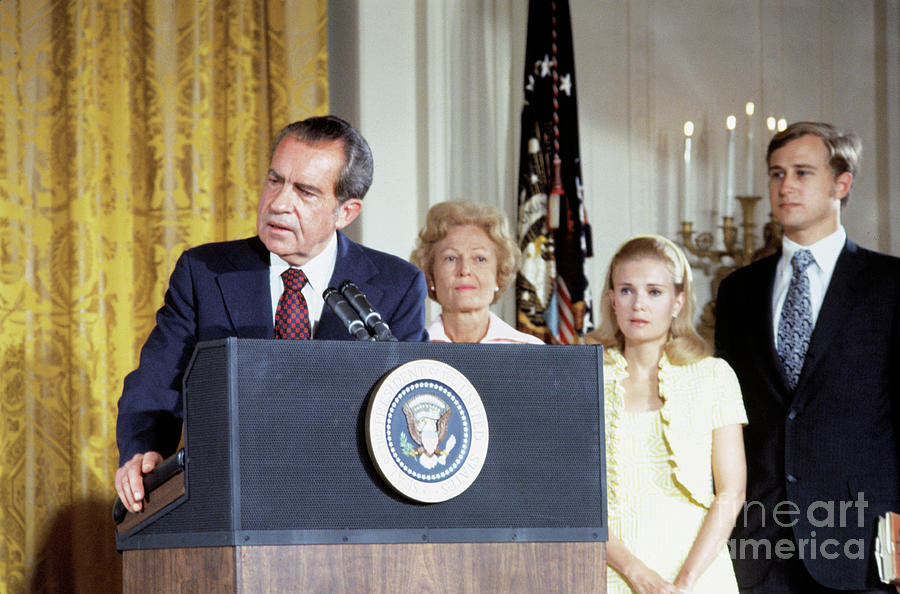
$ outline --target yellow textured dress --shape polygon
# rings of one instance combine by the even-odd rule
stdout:
[[[610,529],[632,553],[667,580],[673,581],[687,556],[714,498],[711,470],[712,430],[718,427],[747,422],[737,379],[726,362],[712,357],[684,366],[672,366],[664,356],[659,365],[659,393],[664,403],[660,411],[625,412],[622,382],[627,376],[627,362],[616,349],[609,349],[608,355],[614,363],[604,365],[604,375],[609,523]],[[737,592],[737,586],[727,546],[723,543],[720,552],[695,585],[695,594]],[[632,592],[630,586],[617,571],[608,567],[608,593]]]

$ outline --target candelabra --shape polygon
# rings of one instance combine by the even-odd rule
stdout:
[[[781,227],[772,217],[762,228],[762,246],[757,249],[756,223],[753,212],[761,196],[737,196],[742,212],[742,220],[741,227],[743,232],[740,243],[738,229],[733,216],[723,216],[722,235],[724,249],[717,249],[715,245],[715,235],[711,232],[702,232],[695,234],[692,221],[682,221],[681,226],[681,242],[692,257],[692,267],[703,269],[706,274],[711,276],[711,299],[704,307],[698,328],[699,332],[708,340],[712,340],[715,326],[715,299],[720,281],[731,272],[756,260],[777,251],[781,238]]]

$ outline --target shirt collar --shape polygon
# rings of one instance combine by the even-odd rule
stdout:
[[[323,251],[298,268],[304,272],[311,287],[318,296],[326,289],[333,274],[337,256],[337,234],[334,233]],[[291,267],[289,263],[276,254],[270,252],[270,267],[273,273],[279,276],[286,270]]]
[[[782,239],[782,262],[789,264],[794,254],[801,249],[809,249],[812,253],[816,264],[825,274],[829,279],[841,252],[845,244],[847,235],[844,227],[840,224],[837,231],[808,246],[803,246],[791,240],[785,235]]]
[[[427,331],[429,335],[429,340],[433,342],[451,342],[445,331],[442,320],[442,315],[439,314],[428,327]]]
[[[492,312],[488,311],[489,319],[489,326],[486,334],[482,341],[483,342],[489,342],[493,340],[504,339],[503,332],[504,328],[499,324],[500,320],[498,316]]]
[[[442,314],[439,314],[427,329],[429,336],[429,340],[433,342],[452,342],[446,333],[442,318]],[[502,331],[503,329],[502,325],[497,322],[501,321],[497,315],[489,311],[489,326],[485,336],[481,341],[483,343],[505,338]]]

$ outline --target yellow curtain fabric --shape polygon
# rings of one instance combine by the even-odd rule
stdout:
[[[124,375],[136,365],[138,349],[150,330],[176,257],[188,245],[253,235],[256,200],[268,163],[269,144],[275,131],[289,121],[327,112],[327,0],[68,0],[0,0],[0,337],[0,592],[121,590],[121,560],[115,550],[111,512],[117,456],[115,441],[116,404]]]

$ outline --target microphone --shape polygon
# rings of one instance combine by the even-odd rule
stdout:
[[[390,331],[389,327],[382,319],[381,315],[375,310],[361,290],[351,280],[345,280],[340,286],[340,291],[356,312],[363,321],[366,327],[375,336],[375,340],[382,341],[397,341]]]
[[[334,287],[328,287],[323,293],[323,297],[327,305],[331,308],[347,329],[357,340],[364,341],[375,341],[374,337],[370,335],[365,325],[351,305]]]

